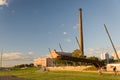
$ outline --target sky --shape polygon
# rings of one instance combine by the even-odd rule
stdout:
[[[88,56],[98,56],[102,53],[107,52],[113,52],[109,39],[104,29],[104,25],[105,23],[114,43],[114,44],[119,52],[120,46],[120,36],[119,38],[120,30],[120,26],[119,28],[120,22],[120,0],[0,0],[0,50],[3,55],[3,59],[6,60],[3,64],[9,66],[7,61],[9,61],[14,64],[12,61],[17,60],[21,62],[25,61],[29,62],[33,62],[33,59],[38,57],[42,57],[47,55],[50,53],[48,48],[53,49],[57,49],[55,50],[60,51],[59,43],[61,44],[63,51],[68,52],[73,52],[74,50],[79,48],[76,41],[75,37],[77,36],[78,38],[78,12],[79,8],[82,8],[83,17],[83,27],[84,43],[84,47],[85,55]]]

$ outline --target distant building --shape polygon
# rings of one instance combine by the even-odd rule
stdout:
[[[72,53],[64,52],[57,52],[56,50],[52,50],[50,54],[46,56],[48,57],[44,58],[40,58],[34,59],[34,66],[37,66],[35,67],[40,66],[46,66],[46,67],[50,66],[54,66],[55,60],[58,56],[63,55],[68,56],[72,56]]]
[[[115,61],[116,59],[117,61],[117,57],[114,51],[112,54],[112,55]],[[120,51],[117,52],[119,59],[120,57]]]
[[[106,60],[107,63],[109,63],[109,55],[106,51],[106,53],[102,53],[101,56],[101,60]]]
[[[38,59],[34,59],[34,66],[37,66],[35,67],[40,66],[53,66],[53,62],[51,58],[36,58]]]
[[[101,60],[109,59],[109,55],[106,51],[106,53],[102,53],[101,56]]]
[[[107,65],[109,62],[109,54],[107,52],[105,55],[105,59],[107,60]]]

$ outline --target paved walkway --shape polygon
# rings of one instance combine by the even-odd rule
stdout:
[[[14,76],[0,76],[0,80],[30,80],[28,79],[18,78]]]

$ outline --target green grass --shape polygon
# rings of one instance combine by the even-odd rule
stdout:
[[[32,80],[120,80],[120,75],[116,76],[112,76],[114,75],[110,73],[103,73],[103,75],[98,75],[98,73],[96,72],[81,72],[77,71],[79,72],[73,71],[49,71],[41,72],[37,72],[38,69],[36,68],[30,68],[26,69],[23,69],[19,70],[21,69],[8,71],[7,70],[5,71],[1,70],[3,71],[0,71],[0,76],[11,76],[20,78],[24,78]]]

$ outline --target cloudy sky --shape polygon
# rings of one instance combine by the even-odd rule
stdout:
[[[120,0],[0,0],[0,49],[3,54],[4,59],[15,60],[31,60],[39,56],[44,56],[48,54],[49,54],[49,52],[48,48],[53,49],[60,51],[59,44],[60,43],[64,51],[72,52],[74,50],[78,48],[78,46],[75,37],[78,36],[78,9],[81,8],[83,9],[83,20],[84,40],[84,45],[85,55],[89,56],[93,55],[98,56],[102,53],[107,52],[113,52],[110,42],[106,33],[105,32],[104,28],[104,24],[106,24],[114,43],[117,48],[117,50],[119,50],[120,42],[120,36],[119,38],[120,30],[120,26],[119,28],[120,22]]]

